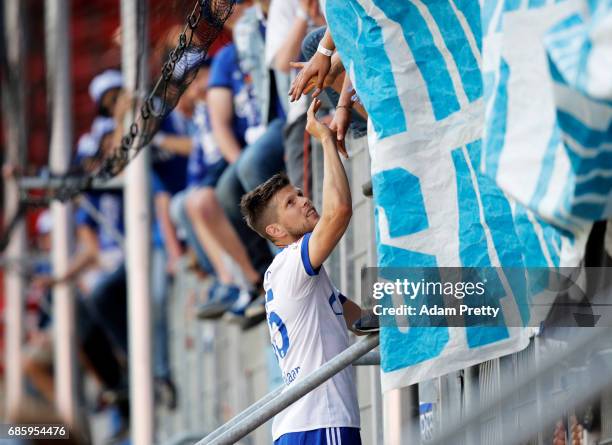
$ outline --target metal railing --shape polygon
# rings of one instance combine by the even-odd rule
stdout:
[[[354,344],[311,374],[296,383],[288,389],[280,388],[266,396],[197,443],[197,445],[228,445],[233,444],[267,421],[299,399],[319,386],[339,372],[349,366],[355,361],[379,345],[378,334],[373,334]]]

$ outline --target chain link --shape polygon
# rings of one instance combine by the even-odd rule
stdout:
[[[155,127],[154,121],[158,124],[174,107],[168,99],[168,87],[172,81],[176,65],[193,43],[194,33],[204,17],[208,21],[213,31],[220,32],[225,21],[231,12],[235,0],[227,0],[228,9],[215,16],[211,3],[222,4],[219,0],[196,0],[192,11],[188,14],[186,22],[182,31],[178,37],[178,44],[169,52],[168,59],[162,66],[160,77],[154,87],[143,101],[140,109],[126,134],[122,137],[120,146],[112,156],[96,160],[100,165],[99,169],[93,174],[86,174],[82,171],[76,174],[72,172],[62,177],[63,180],[58,187],[46,189],[43,196],[32,197],[26,193],[21,196],[23,203],[29,206],[38,206],[53,200],[68,201],[90,188],[94,178],[107,180],[119,174],[125,167],[151,139],[154,134],[146,134],[149,125]],[[184,80],[183,87],[188,84],[186,76]],[[134,146],[136,139],[139,143]],[[203,48],[204,52],[209,49]]]
[[[168,58],[162,67],[161,74],[156,83],[142,102],[139,113],[134,113],[134,120],[112,156],[103,157],[100,153],[87,162],[98,167],[94,173],[88,173],[82,164],[77,171],[73,168],[68,174],[53,178],[61,180],[57,187],[48,187],[42,190],[42,195],[29,193],[28,190],[20,189],[20,210],[13,219],[16,220],[23,216],[26,207],[46,207],[53,199],[65,202],[73,199],[80,194],[90,190],[94,179],[106,181],[118,175],[151,139],[156,131],[161,120],[170,113],[178,101],[179,97],[190,82],[188,74],[198,71],[185,69],[180,81],[173,79],[174,71],[178,62],[189,48],[203,53],[207,52],[210,45],[221,31],[226,20],[231,13],[235,0],[196,0],[193,9],[188,15],[182,31],[179,35],[176,47],[169,52]],[[208,26],[204,29],[206,40],[199,45],[194,44],[194,34],[204,18]],[[8,223],[0,240],[7,240],[16,223]],[[0,242],[0,251],[4,250],[5,245]],[[169,90],[177,97],[169,97]],[[213,11],[213,3],[217,9]],[[172,83],[174,88],[168,89]]]

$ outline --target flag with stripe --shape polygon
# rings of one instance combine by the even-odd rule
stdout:
[[[608,0],[524,1],[486,0],[483,7],[483,71],[486,127],[484,132],[482,169],[508,194],[547,220],[560,227],[571,230],[588,222],[609,218],[612,214],[612,60],[612,3]]]
[[[482,68],[483,63],[481,10],[477,2],[470,0],[327,0],[325,7],[326,17],[335,43],[356,90],[369,115],[368,139],[372,161],[372,176],[374,192],[378,266],[435,267],[509,267],[574,265],[581,259],[588,225],[561,232],[507,196],[492,179],[480,172],[485,161],[482,138],[485,108]],[[518,327],[476,328],[440,327],[436,328],[402,327],[384,326],[381,332],[381,364],[384,390],[411,384],[522,349],[527,345],[531,329]],[[506,297],[518,304],[510,288]]]

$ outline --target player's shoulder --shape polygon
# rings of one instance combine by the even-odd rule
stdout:
[[[304,236],[299,238],[299,239],[283,248],[276,254],[266,273],[283,267],[284,265],[297,260],[297,259],[301,258],[302,242],[304,240]]]

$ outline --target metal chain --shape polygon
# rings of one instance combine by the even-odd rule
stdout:
[[[216,0],[196,0],[191,12],[187,16],[186,23],[178,39],[178,43],[175,48],[171,50],[166,61],[161,68],[161,74],[155,85],[140,105],[139,113],[135,114],[134,120],[123,137],[120,145],[113,156],[106,157],[99,155],[89,162],[99,163],[99,169],[94,174],[84,174],[84,171],[77,172],[73,171],[58,177],[61,181],[58,187],[46,189],[43,196],[33,197],[26,193],[21,195],[22,202],[28,206],[35,206],[46,205],[53,200],[67,201],[74,198],[81,193],[90,190],[94,178],[108,180],[121,173],[128,164],[152,138],[152,134],[147,134],[147,129],[159,122],[172,111],[182,92],[179,91],[173,105],[168,99],[168,88],[172,81],[177,62],[181,59],[188,49],[198,45],[193,45],[195,31],[203,20],[210,26],[211,32],[220,33],[224,23],[231,11],[236,0],[227,0],[228,7],[221,17],[215,14],[211,7],[213,3],[218,5],[223,2]],[[189,84],[185,70],[182,86]]]
[[[82,165],[72,169],[65,175],[50,177],[60,182],[57,186],[42,189],[42,194],[31,194],[25,189],[20,190],[19,209],[0,235],[0,253],[6,247],[12,231],[28,207],[46,207],[53,199],[65,202],[73,199],[80,194],[91,189],[94,179],[106,181],[118,175],[151,139],[160,121],[172,111],[184,89],[190,82],[189,76],[195,73],[197,69],[190,71],[185,67],[181,81],[173,86],[176,96],[174,102],[168,101],[168,95],[177,63],[190,48],[199,49],[201,53],[209,50],[205,43],[210,44],[220,33],[233,8],[235,0],[196,0],[191,12],[187,16],[185,25],[179,36],[177,46],[169,52],[167,61],[163,64],[160,76],[155,85],[140,105],[139,113],[134,113],[134,120],[123,137],[113,156],[105,157],[99,153],[87,162],[98,169],[93,173],[87,173]],[[199,46],[194,43],[194,33],[204,19],[207,26],[206,31],[212,39]],[[217,11],[213,11],[213,6],[217,7]]]

